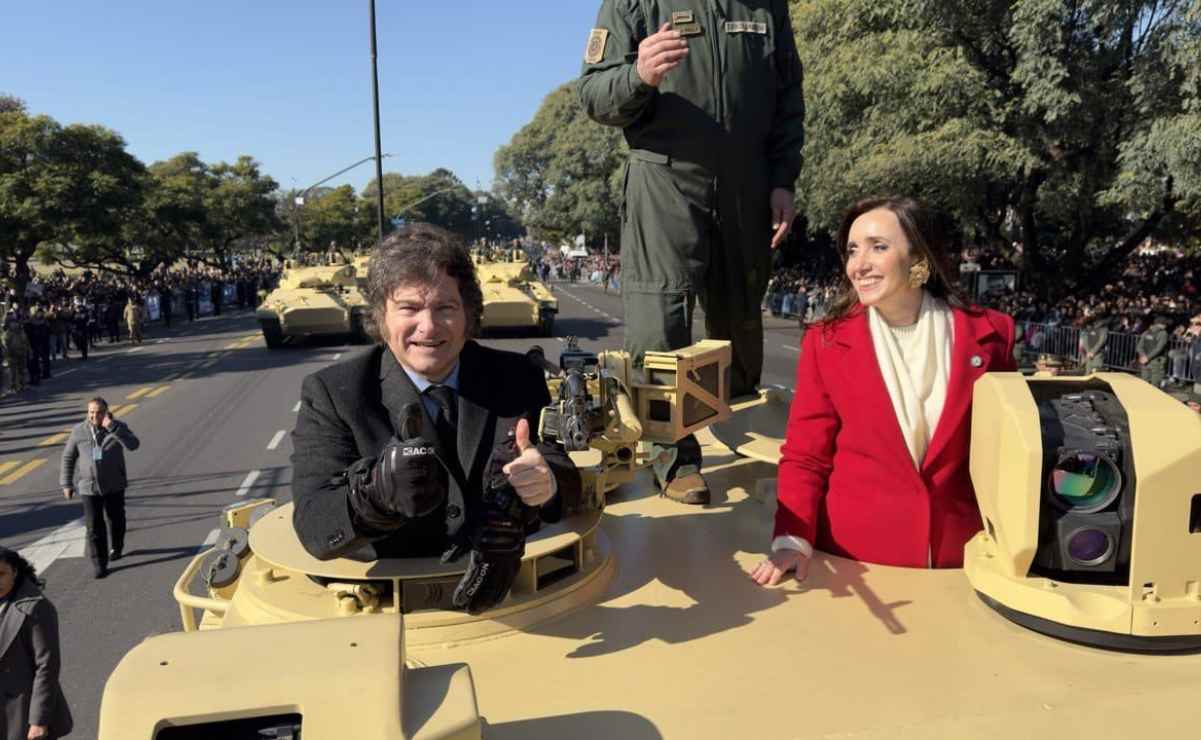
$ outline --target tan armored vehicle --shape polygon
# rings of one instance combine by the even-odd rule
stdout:
[[[971,468],[981,503],[983,530],[968,546],[965,571],[884,567],[817,553],[807,581],[764,590],[746,576],[765,553],[772,529],[775,467],[788,392],[773,388],[729,411],[724,383],[730,358],[727,343],[704,342],[676,352],[647,354],[646,373],[632,371],[624,354],[565,351],[541,425],[544,436],[561,440],[583,469],[590,502],[586,509],[531,536],[513,590],[500,607],[476,616],[446,608],[462,569],[428,559],[316,562],[296,542],[289,507],[258,500],[227,509],[220,542],[190,562],[175,588],[184,631],[149,638],[126,655],[106,685],[100,720],[100,740],[261,737],[386,739],[413,738],[943,738],[1184,737],[1201,719],[1201,505],[1196,484],[1201,455],[1201,418],[1143,382],[1125,375],[1028,379],[1016,374],[987,375],[977,384]],[[648,475],[670,455],[659,445],[699,430],[715,502],[688,508],[652,494]],[[1073,531],[1110,526],[1117,510],[1124,511],[1111,553],[1071,553]]]
[[[279,287],[266,296],[256,313],[268,347],[274,349],[282,346],[286,339],[330,335],[348,335],[355,341],[366,341],[365,320],[367,303],[359,286],[355,264],[291,268],[285,271],[280,280]]]
[[[549,288],[536,278],[523,250],[499,251],[478,250],[473,254],[484,297],[482,329],[530,329],[539,336],[552,336],[555,317],[558,311],[558,301]]]

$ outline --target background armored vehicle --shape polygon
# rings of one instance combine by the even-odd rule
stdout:
[[[281,277],[279,287],[266,296],[256,312],[267,346],[272,349],[282,346],[286,338],[331,335],[349,335],[356,341],[366,340],[365,321],[367,304],[357,281],[355,265],[331,265],[289,268]]]
[[[174,589],[185,632],[151,637],[126,655],[107,684],[101,711],[100,738],[479,738],[896,738],[1129,737],[1147,729],[1171,738],[1200,720],[1201,654],[1149,655],[1095,649],[1031,632],[988,600],[1000,600],[1027,614],[1153,636],[1201,636],[1196,524],[1185,479],[1201,453],[1201,420],[1141,382],[1123,377],[1029,382],[1016,373],[985,377],[980,415],[974,419],[973,464],[989,524],[969,548],[967,571],[884,567],[818,553],[806,581],[764,590],[746,576],[768,547],[775,499],[773,465],[732,454],[709,431],[764,451],[772,431],[744,421],[760,413],[773,420],[780,404],[769,392],[742,407],[740,422],[727,428],[728,344],[707,342],[674,352],[647,354],[644,372],[633,371],[623,353],[564,352],[550,385],[554,402],[542,415],[541,432],[565,445],[584,472],[587,505],[529,538],[513,591],[497,608],[475,616],[445,608],[463,569],[437,560],[315,561],[301,548],[291,528],[290,506],[259,499],[230,507],[218,545],[192,560]],[[1113,428],[1129,452],[1137,494],[1134,540],[1152,544],[1171,519],[1173,548],[1167,561],[1134,554],[1127,586],[1096,586],[1013,567],[1034,555],[1025,538],[1042,539],[1037,514],[1044,447],[1056,432],[1043,397],[1079,402],[1079,393],[1106,393],[1124,405],[1130,426]],[[649,477],[673,440],[690,431],[701,437],[714,503],[688,508],[651,494]],[[1123,623],[1114,602],[1139,615]],[[204,574],[203,596],[193,592],[195,575]]]
[[[502,251],[489,251],[477,250],[474,255],[484,299],[483,329],[532,329],[538,336],[551,336],[558,307],[557,299],[548,287],[536,278],[524,252],[520,250]]]

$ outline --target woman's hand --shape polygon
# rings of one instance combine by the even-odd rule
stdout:
[[[27,735],[27,740],[37,740],[48,737],[48,727],[44,725],[30,725]]]
[[[795,570],[797,581],[804,581],[808,574],[810,559],[798,550],[783,549],[774,552],[767,558],[757,565],[750,575],[755,582],[763,586],[777,586],[787,572]]]

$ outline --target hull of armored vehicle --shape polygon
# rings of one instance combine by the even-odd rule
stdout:
[[[321,336],[350,336],[358,341],[366,338],[365,325],[366,301],[358,284],[355,267],[348,265],[289,269],[281,279],[279,287],[267,295],[256,312],[267,346],[274,349],[284,345],[285,340]]]
[[[147,729],[257,713],[305,728],[299,737],[412,738],[944,738],[1181,737],[1201,719],[1201,654],[1137,655],[1082,646],[1024,629],[989,607],[963,569],[929,570],[880,566],[817,553],[808,580],[762,589],[747,576],[769,547],[776,501],[774,464],[733,453],[705,429],[699,432],[714,500],[705,508],[680,505],[655,494],[649,469],[643,469],[606,495],[603,510],[579,513],[532,536],[509,600],[478,617],[444,608],[462,568],[432,560],[314,561],[300,546],[290,528],[290,506],[251,505],[234,514],[215,554],[227,553],[221,567],[210,567],[207,596],[192,596],[189,583],[215,553],[198,555],[175,588],[186,633],[151,638],[127,657],[107,685],[101,716],[101,740],[150,737]],[[997,570],[997,542],[988,537],[968,548],[968,572]],[[1114,380],[1118,393],[1154,404],[1160,423],[1194,424],[1139,388]],[[1063,607],[1109,612],[1102,599],[1069,585]],[[765,451],[764,431],[742,422],[721,432]],[[1193,605],[1187,591],[1162,613],[1201,619],[1201,598]],[[571,454],[582,469],[595,470],[608,456],[596,449]],[[1017,380],[1001,378],[994,396],[1011,393]],[[775,418],[778,402],[764,394],[767,418]],[[1029,586],[1053,592],[1053,582],[1030,578]],[[1000,432],[997,446],[1013,450],[1009,432]],[[654,435],[653,424],[627,432]],[[681,366],[680,377],[704,375]],[[648,404],[633,398],[639,417]]]

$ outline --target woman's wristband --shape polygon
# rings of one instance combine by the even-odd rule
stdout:
[[[789,550],[798,551],[807,559],[812,557],[813,553],[813,547],[807,540],[801,537],[792,535],[781,535],[774,538],[771,545],[771,550],[773,553],[783,550]]]

